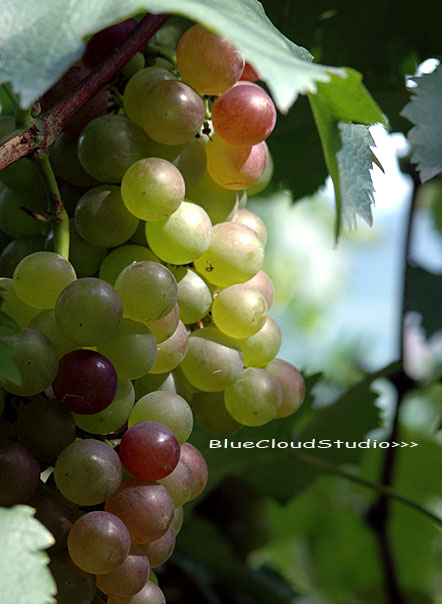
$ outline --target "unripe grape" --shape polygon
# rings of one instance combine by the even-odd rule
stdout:
[[[191,88],[184,83],[173,80],[164,80],[152,84],[145,93],[140,103],[140,117],[143,129],[149,137],[162,144],[179,145],[190,141],[199,131],[205,119],[205,111],[204,104],[200,96]]]
[[[155,157],[149,157],[132,164],[124,175],[121,186],[121,192],[122,198],[128,210],[139,219],[149,221],[156,221],[166,219],[177,210],[184,198],[185,192],[185,184],[182,176],[178,169],[167,160]]]

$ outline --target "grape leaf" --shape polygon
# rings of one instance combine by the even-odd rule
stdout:
[[[372,216],[371,207],[374,202],[374,190],[369,171],[373,161],[372,153],[369,147],[376,146],[366,125],[338,122],[338,128],[342,146],[336,155],[340,189],[341,203],[341,214],[343,225],[346,230],[356,229],[356,214],[363,218],[368,225],[372,226]]]
[[[47,566],[49,558],[42,550],[54,544],[54,539],[47,529],[38,521],[33,518],[34,510],[28,506],[20,505],[9,508],[0,508],[0,533],[2,537],[2,546],[0,550],[0,602],[19,604],[51,604],[55,602],[54,596],[56,591],[55,582]]]
[[[420,313],[422,317],[422,324],[426,332],[428,338],[438,331],[442,329],[442,313],[441,309],[442,289],[442,275],[431,273],[420,267],[409,265],[407,268],[407,279],[406,306],[407,310],[414,310]]]
[[[368,173],[372,163],[371,150],[369,153],[359,150],[360,144],[371,145],[368,133],[360,129],[341,127],[340,122],[348,124],[354,122],[367,125],[379,122],[387,125],[387,120],[374,100],[363,85],[361,74],[347,67],[348,78],[344,79],[333,75],[330,84],[318,84],[318,93],[309,96],[310,102],[321,140],[326,163],[334,184],[337,208],[335,232],[338,240],[344,216],[346,223],[354,224],[356,211],[371,221],[371,211],[372,195],[368,183]],[[356,179],[365,187],[356,201],[351,200],[351,181]],[[351,161],[351,153],[358,148],[358,162]],[[338,160],[338,153],[342,146],[342,152]]]
[[[428,181],[442,171],[442,67],[440,63],[434,72],[414,78],[418,88],[412,89],[412,99],[403,109],[401,114],[416,125],[409,132],[410,143],[416,147],[411,160],[416,163],[422,183]]]
[[[2,42],[2,60],[0,68],[0,82],[10,82],[14,91],[20,94],[20,103],[22,107],[28,106],[54,83],[72,63],[80,58],[85,48],[84,36],[143,9],[156,13],[177,13],[199,22],[230,39],[242,52],[245,58],[258,69],[260,75],[268,84],[277,105],[281,111],[287,111],[300,93],[315,93],[319,82],[329,82],[331,72],[345,78],[345,71],[312,63],[310,53],[289,40],[275,28],[266,16],[261,4],[255,0],[133,0],[122,3],[118,0],[98,0],[92,4],[89,0],[81,0],[71,3],[47,0],[43,3],[37,3],[33,0],[10,0],[3,9],[0,25],[0,38]]]

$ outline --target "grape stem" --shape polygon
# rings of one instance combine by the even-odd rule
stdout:
[[[170,15],[160,14],[149,14],[144,17],[126,40],[109,54],[93,71],[51,108],[37,119],[31,122],[31,126],[14,133],[0,145],[0,171],[17,160],[38,151],[47,149],[55,140],[70,120],[84,104],[90,100],[99,90],[111,80],[140,48],[168,19]]]
[[[48,151],[40,150],[30,158],[39,170],[44,182],[49,201],[49,209],[48,213],[53,226],[54,240],[54,251],[69,260],[69,218],[67,213],[63,206],[60,193],[52,167],[50,163]]]

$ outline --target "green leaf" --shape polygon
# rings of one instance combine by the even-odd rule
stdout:
[[[341,226],[344,216],[347,223],[354,224],[355,212],[361,212],[364,218],[371,217],[371,193],[367,195],[367,185],[368,173],[371,166],[371,150],[367,149],[368,155],[360,150],[359,144],[372,144],[362,129],[352,130],[340,127],[339,122],[349,123],[354,122],[367,125],[379,122],[387,124],[387,120],[379,107],[363,85],[361,74],[347,67],[347,78],[343,79],[333,74],[330,84],[318,84],[318,94],[309,96],[310,102],[321,140],[327,166],[334,183],[337,211],[335,232],[338,240],[341,230]],[[358,201],[354,202],[350,199],[350,182],[356,178],[366,188],[358,196]],[[348,161],[349,154],[357,147],[360,158],[356,164]],[[342,146],[343,151],[338,160],[338,153]]]
[[[4,379],[15,384],[20,385],[22,381],[21,375],[11,356],[12,351],[12,347],[0,340],[0,379]]]
[[[413,310],[419,312],[422,317],[422,324],[426,332],[427,337],[431,336],[442,328],[442,315],[440,302],[442,298],[442,275],[431,273],[420,267],[408,265],[406,276],[407,280],[406,303],[407,310]]]
[[[338,127],[342,148],[337,152],[336,156],[340,187],[341,203],[341,219],[346,230],[356,229],[356,214],[363,218],[368,225],[372,227],[372,213],[371,208],[374,203],[374,190],[369,171],[373,162],[373,154],[370,147],[374,146],[374,141],[367,126],[359,124],[352,124],[339,122]]]
[[[48,89],[66,70],[72,63],[80,58],[85,48],[85,36],[143,9],[156,13],[177,13],[199,22],[218,33],[229,38],[236,47],[241,50],[246,60],[253,64],[267,83],[280,110],[286,112],[300,94],[315,93],[319,82],[329,82],[331,72],[345,76],[344,71],[312,63],[310,53],[289,40],[278,31],[267,18],[260,3],[254,0],[127,0],[123,3],[118,0],[104,0],[92,3],[88,0],[79,0],[69,3],[53,0],[37,3],[33,0],[12,0],[3,8],[0,26],[0,38],[2,42],[2,60],[0,70],[0,82],[11,82],[13,90],[20,94],[20,103],[23,108],[28,106]]]
[[[0,533],[2,537],[2,546],[0,550],[0,602],[19,604],[51,604],[55,602],[54,596],[56,591],[55,582],[47,566],[49,558],[42,550],[51,546],[54,542],[52,535],[40,522],[33,518],[34,511],[31,507],[21,505],[10,508],[0,508]]]
[[[421,181],[425,182],[442,172],[442,67],[440,64],[433,73],[427,74],[414,78],[418,88],[412,89],[412,99],[404,108],[401,114],[416,125],[410,131],[409,135],[410,141],[416,148],[412,156],[412,161],[417,164],[420,175]]]

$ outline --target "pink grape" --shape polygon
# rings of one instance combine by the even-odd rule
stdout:
[[[276,122],[276,110],[272,100],[266,92],[258,86],[250,84],[246,84],[232,87],[217,98],[213,106],[212,115],[213,125],[216,132],[222,139],[231,145],[240,146],[252,146],[266,139],[272,131]]]

